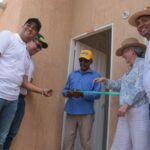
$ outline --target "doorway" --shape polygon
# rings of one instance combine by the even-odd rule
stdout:
[[[105,76],[109,78],[110,78],[111,74],[111,63],[112,43],[112,25],[107,25],[109,26],[102,27],[89,34],[84,34],[80,36],[76,37],[71,40],[71,44],[69,60],[69,66],[68,73],[69,73],[77,69],[79,69],[79,64],[78,60],[80,52],[83,49],[88,49],[92,50],[94,55],[93,64],[91,65],[91,69],[95,70],[101,74],[101,76]],[[108,133],[108,129],[109,111],[109,97],[107,96],[101,95],[100,99],[95,101],[94,108],[95,106],[95,119],[93,127],[91,140],[92,144],[92,150],[107,150],[108,136],[107,138]],[[77,136],[75,143],[75,150],[82,150],[81,148],[79,136]],[[106,90],[102,86],[102,91]],[[65,116],[64,118],[64,127],[65,125]],[[63,137],[62,140],[63,142]]]

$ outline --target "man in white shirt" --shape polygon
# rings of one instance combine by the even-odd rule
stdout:
[[[6,140],[4,144],[3,150],[9,150],[13,139],[16,135],[18,131],[22,121],[24,115],[25,109],[25,99],[24,101],[26,94],[27,96],[27,89],[21,87],[21,88],[18,100],[17,110],[14,118],[12,123],[8,134]],[[48,46],[47,42],[46,42],[44,37],[40,34],[38,34],[35,39],[28,43],[27,44],[27,48],[29,52],[29,55],[32,57],[32,56],[36,54],[42,50],[42,48],[46,49]],[[31,82],[33,73],[34,71],[34,63],[33,59],[31,58],[30,63],[28,78],[29,82]]]
[[[128,21],[130,22],[128,23],[137,28],[137,30],[141,36],[145,37],[147,40],[148,41],[147,46],[145,57],[144,72],[143,82],[145,90],[147,94],[147,95],[150,103],[150,7],[146,7],[144,10],[137,12],[130,17]]]
[[[43,89],[34,85],[28,81],[28,74],[29,70],[30,58],[29,54],[26,49],[26,44],[35,38],[40,30],[41,26],[41,25],[40,21],[36,18],[29,18],[22,27],[22,29],[20,33],[19,34],[10,32],[11,31],[4,31],[0,32],[0,85],[0,150],[3,150],[3,145],[4,143],[14,116],[17,109],[17,102],[20,90],[20,86],[22,85],[26,88],[34,92],[42,94],[46,96],[51,96],[53,90],[49,89]]]

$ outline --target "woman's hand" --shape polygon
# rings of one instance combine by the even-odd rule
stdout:
[[[125,114],[129,108],[129,105],[127,104],[125,104],[121,106],[118,111],[117,116],[120,117],[124,117],[125,115]]]
[[[101,78],[97,78],[92,81],[95,83],[97,83],[106,82],[107,78],[105,77],[99,77]]]

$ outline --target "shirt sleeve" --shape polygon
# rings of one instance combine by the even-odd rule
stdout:
[[[67,91],[69,91],[70,89],[70,78],[71,74],[70,74],[64,87],[63,92],[62,94],[64,94],[62,95],[66,97]]]
[[[100,94],[88,93],[84,93],[83,96],[84,99],[88,101],[92,101],[97,100],[99,99],[101,95]],[[93,82],[92,87],[90,91],[95,91],[100,92],[101,90],[101,84],[99,83],[94,83]],[[94,78],[99,78],[100,76],[98,73],[97,76]]]
[[[25,53],[24,65],[25,69],[25,74],[23,75],[29,76],[30,71],[30,67],[31,59],[29,55],[28,55],[26,51],[25,50],[26,55]]]
[[[134,81],[136,82],[131,84],[133,85],[129,85],[127,91],[126,96],[122,97],[125,99],[123,101],[129,105],[133,105],[135,102],[136,101],[142,98],[143,98],[145,91],[144,93],[143,80],[143,65],[139,64],[138,64],[134,70],[133,75],[136,80]]]
[[[121,88],[121,83],[122,79],[114,80],[107,79],[107,80],[104,84],[106,88],[114,91],[118,91],[119,92]]]
[[[34,64],[34,63],[32,59],[30,61],[29,68],[29,72],[28,77],[29,83],[32,79],[33,77],[34,67],[35,69]]]
[[[7,48],[9,46],[12,33],[9,31],[3,31],[1,32],[0,33],[0,54],[3,55],[3,54]]]
[[[85,100],[92,101],[96,100],[100,98],[100,94],[94,94],[88,93],[84,93],[84,96],[83,97]],[[95,91],[100,92],[101,90],[101,84],[97,83],[94,83],[94,85],[92,91]]]

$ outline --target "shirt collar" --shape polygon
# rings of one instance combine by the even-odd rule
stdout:
[[[78,70],[78,72],[83,73],[91,73],[93,71],[90,69],[86,70],[88,71],[83,72],[80,70]]]
[[[28,53],[26,53],[28,58],[32,58],[31,57],[28,50],[27,51],[26,43],[23,41],[18,33],[15,34],[18,40],[21,44],[25,45],[26,49],[26,52]]]
[[[27,44],[23,41],[18,33],[17,33],[15,34],[20,43],[21,43],[25,45]]]
[[[135,63],[140,60],[144,58],[138,57],[136,58],[134,63]]]
[[[134,62],[132,66],[136,65],[139,60],[143,59],[144,58],[137,57]]]

